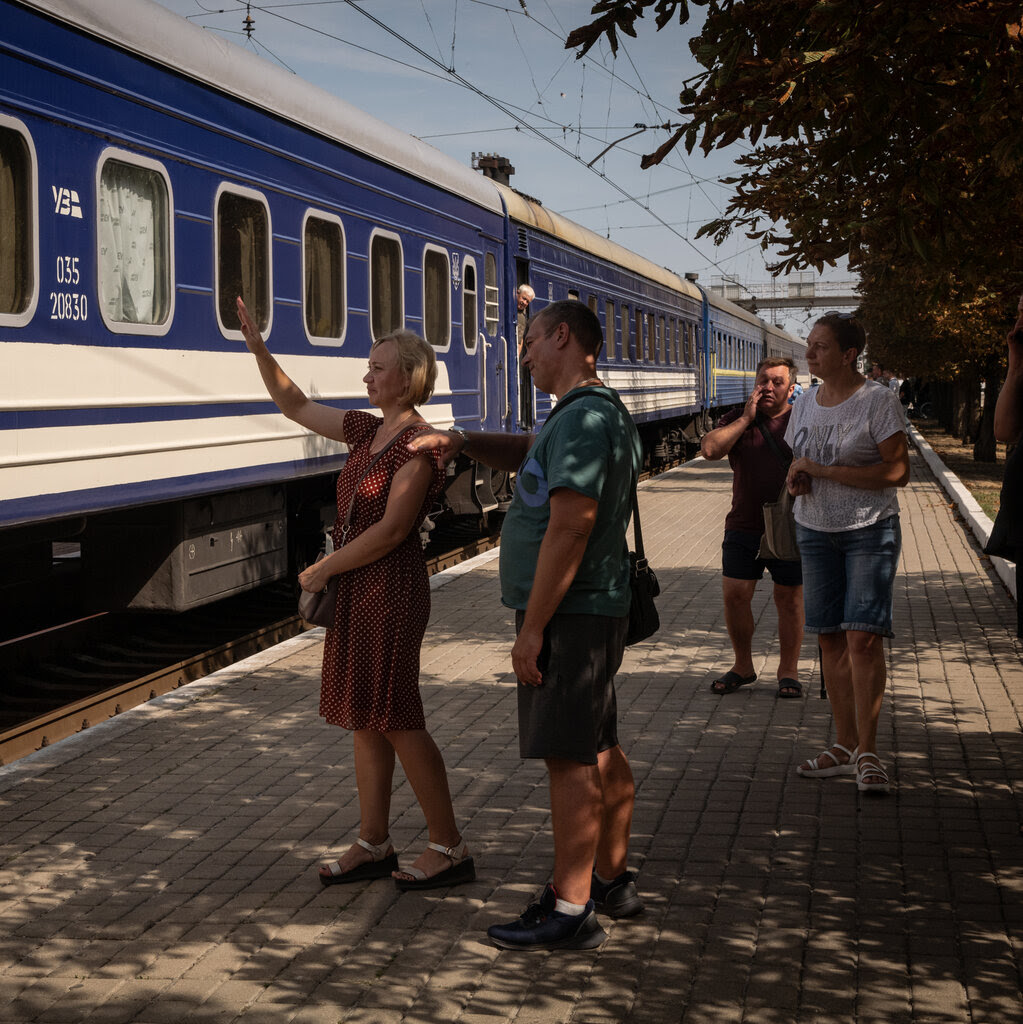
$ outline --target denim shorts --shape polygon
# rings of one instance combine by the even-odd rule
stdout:
[[[770,572],[773,582],[779,585],[797,587],[802,584],[801,566],[799,561],[788,561],[771,559],[763,560],[758,557],[762,535],[753,533],[726,529],[722,545],[722,576],[729,578],[747,581],[757,581],[762,579],[765,568]]]
[[[802,561],[806,632],[817,634],[857,630],[891,637],[894,581],[901,548],[900,517],[896,514],[867,527],[841,532],[820,532],[796,524],[797,539]]]
[[[628,617],[615,618],[596,615],[556,613],[544,630],[542,650],[537,662],[545,681],[540,686],[517,684],[521,758],[562,758],[590,765],[597,763],[599,753],[618,746],[616,697],[613,680],[622,661]],[[516,611],[516,633],[521,628],[525,612]]]

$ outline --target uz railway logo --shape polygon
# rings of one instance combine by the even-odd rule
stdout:
[[[82,212],[77,191],[63,187],[51,186],[55,205],[55,214],[63,215],[82,220]]]

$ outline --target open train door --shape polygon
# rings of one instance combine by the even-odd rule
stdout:
[[[517,397],[516,414],[516,428],[523,432],[531,432],[535,426],[536,418],[535,391],[530,373],[522,366],[522,342],[528,318],[535,313],[536,309],[518,310],[517,290],[519,285],[529,285],[529,265],[527,260],[515,259],[515,293],[512,297],[512,303],[516,313],[516,321],[513,356],[515,382],[515,393]]]
[[[484,314],[483,329],[480,333],[479,369],[480,419],[482,429],[489,431],[505,431],[510,429],[511,413],[511,384],[509,380],[509,357],[513,358],[506,325],[506,318],[502,316],[502,306],[508,302],[502,294],[502,285],[506,278],[502,248],[496,247],[485,251],[484,260]]]

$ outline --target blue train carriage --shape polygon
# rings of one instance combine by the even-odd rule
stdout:
[[[796,380],[804,388],[809,387],[810,379],[806,358],[806,342],[790,334],[775,325],[764,323],[765,343],[765,357],[786,357],[792,359],[796,367]]]
[[[709,296],[706,303],[708,360],[706,405],[709,411],[723,412],[725,408],[743,404],[755,386],[756,368],[765,353],[765,324],[756,315],[721,297]]]
[[[530,283],[537,297],[530,311],[533,315],[549,302],[572,298],[588,304],[601,321],[606,342],[597,364],[601,377],[618,390],[639,428],[650,461],[655,465],[681,456],[686,437],[695,438],[704,398],[703,374],[702,293],[693,283],[548,209],[537,200],[499,184],[511,221],[509,236],[515,243],[513,262],[517,283]],[[525,429],[542,420],[552,408],[549,396],[537,392],[526,375],[519,373],[520,391],[519,424]]]
[[[425,414],[438,425],[507,426],[499,342],[514,333],[514,298],[506,289],[504,209],[491,181],[147,0],[0,0],[0,337],[5,372],[0,377],[0,534],[10,589],[47,577],[54,541],[78,541],[94,606],[187,609],[289,574],[333,511],[333,486],[344,450],[285,421],[269,401],[238,329],[233,300],[242,294],[287,372],[318,399],[344,409],[368,407],[362,379],[372,338],[405,324],[435,345],[441,365],[436,396]],[[479,505],[471,479],[462,500]]]

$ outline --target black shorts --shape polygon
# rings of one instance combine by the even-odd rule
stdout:
[[[762,579],[765,567],[769,570],[774,583],[785,586],[802,586],[801,561],[765,560],[757,558],[762,536],[744,531],[725,530],[722,546],[722,575],[732,579],[756,581]]]
[[[545,681],[539,687],[518,683],[518,701],[520,756],[524,758],[562,758],[585,764],[596,764],[598,753],[618,746],[616,697],[613,680],[622,660],[628,619],[582,614],[555,614],[544,631],[544,643],[537,663]],[[519,610],[516,614],[516,631],[520,630],[525,613]]]

